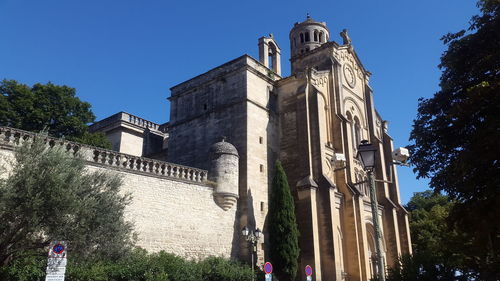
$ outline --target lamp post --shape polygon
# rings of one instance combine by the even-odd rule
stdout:
[[[385,266],[383,257],[382,253],[381,240],[381,234],[379,218],[378,213],[378,204],[376,192],[375,187],[375,178],[374,174],[375,162],[377,147],[365,140],[363,140],[358,148],[358,153],[357,157],[362,163],[364,169],[367,173],[370,192],[371,205],[373,224],[375,232],[375,241],[376,259],[378,271],[378,276],[380,281],[385,281]]]
[[[242,234],[245,238],[251,245],[251,257],[252,277],[252,281],[255,279],[254,272],[254,253],[256,253],[257,249],[257,243],[261,237],[262,233],[260,229],[258,228],[254,231],[249,230],[247,226],[245,226],[242,230]]]

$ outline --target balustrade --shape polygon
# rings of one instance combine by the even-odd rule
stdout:
[[[135,171],[162,177],[179,179],[196,182],[205,182],[207,179],[208,172],[205,170],[184,166],[162,161],[140,157],[130,155],[82,144],[55,138],[44,136],[44,140],[50,148],[58,145],[62,147],[68,152],[74,155],[78,153],[85,161],[105,166],[115,167],[125,170]],[[31,139],[37,135],[35,133],[7,127],[0,127],[0,144],[7,146],[16,146],[20,145],[25,141]]]

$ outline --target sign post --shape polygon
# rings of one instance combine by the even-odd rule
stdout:
[[[312,267],[310,265],[306,265],[305,270],[306,277],[306,281],[312,281],[312,272],[313,274]]]
[[[46,272],[46,281],[64,281],[65,275],[65,271],[67,262],[67,258],[66,243],[63,241],[55,241],[51,242],[48,256],[48,260]]]
[[[266,262],[264,266],[264,270],[266,274],[265,275],[265,281],[272,281],[272,275],[273,267],[271,263],[270,262]]]

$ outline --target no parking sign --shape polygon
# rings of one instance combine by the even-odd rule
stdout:
[[[306,279],[307,281],[311,281],[312,279],[312,272],[313,274],[312,267],[310,265],[306,265],[305,269]]]
[[[266,262],[264,266],[264,272],[266,273],[265,276],[265,281],[272,281],[272,275],[273,267],[271,263],[270,262]]]

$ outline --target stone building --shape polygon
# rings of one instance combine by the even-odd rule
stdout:
[[[308,17],[304,22],[296,23],[290,32],[291,76],[281,76],[281,49],[272,35],[258,39],[259,59],[244,55],[171,88],[169,123],[157,124],[124,112],[113,115],[92,125],[91,130],[105,132],[112,142],[114,152],[72,143],[68,148],[77,146],[86,151],[90,169],[108,169],[122,174],[126,179],[124,189],[133,193],[134,200],[127,213],[128,218],[134,221],[139,235],[139,245],[151,251],[166,250],[183,256],[197,258],[215,255],[244,259],[248,258],[250,248],[239,232],[245,226],[262,229],[264,234],[257,248],[257,265],[263,265],[269,246],[266,219],[268,208],[268,198],[275,160],[280,159],[284,165],[296,204],[296,213],[300,234],[300,268],[297,279],[304,280],[303,266],[310,265],[314,268],[313,280],[368,280],[376,273],[374,237],[369,193],[363,168],[356,158],[357,148],[362,139],[378,146],[376,170],[379,217],[382,225],[382,252],[387,265],[393,265],[401,254],[412,253],[407,214],[400,201],[396,169],[392,167],[393,142],[387,131],[387,124],[375,110],[373,92],[369,84],[370,73],[363,66],[352,45],[346,30],[342,32],[343,44],[330,41],[330,31],[325,22],[318,22]],[[4,148],[25,132],[4,128],[0,132]]]

